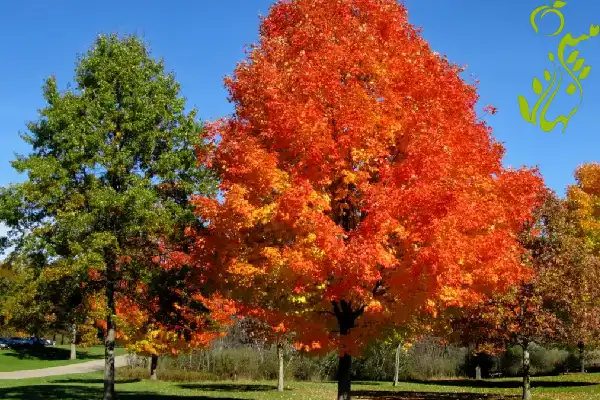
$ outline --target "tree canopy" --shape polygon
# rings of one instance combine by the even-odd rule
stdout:
[[[28,175],[25,182],[5,189],[2,194],[1,220],[11,228],[15,255],[23,253],[40,255],[45,261],[36,264],[57,281],[66,277],[84,285],[89,292],[102,297],[107,328],[107,364],[105,382],[105,400],[114,398],[115,293],[134,299],[137,289],[148,285],[159,265],[152,262],[153,257],[161,254],[160,243],[183,237],[184,226],[201,226],[188,203],[190,195],[210,193],[214,188],[214,177],[204,167],[197,165],[195,151],[203,145],[201,136],[202,126],[196,119],[196,110],[185,111],[185,99],[179,95],[180,88],[173,74],[165,72],[163,62],[152,59],[145,44],[136,38],[100,35],[88,52],[77,60],[73,88],[60,92],[54,76],[46,81],[43,92],[47,105],[40,112],[39,120],[28,125],[29,131],[21,136],[32,148],[30,155],[19,155],[12,165],[17,171]]]
[[[298,334],[298,343],[309,350],[338,348],[345,367],[366,341],[379,334],[382,324],[401,324],[417,311],[434,313],[446,306],[470,304],[481,300],[485,293],[505,289],[530,273],[522,263],[517,234],[540,200],[539,191],[543,184],[538,172],[528,169],[512,170],[502,167],[503,147],[492,138],[491,129],[475,115],[476,88],[460,79],[461,69],[435,53],[408,22],[405,8],[393,0],[360,0],[354,1],[297,0],[276,3],[262,22],[259,42],[225,82],[235,107],[235,114],[210,126],[210,132],[220,140],[214,151],[198,155],[221,175],[222,200],[200,195],[195,201],[198,215],[208,223],[208,229],[191,233],[197,241],[185,262],[194,263],[204,276],[219,274],[230,295],[250,308],[260,309],[267,319],[281,321]],[[349,383],[340,385],[340,399],[348,399]]]

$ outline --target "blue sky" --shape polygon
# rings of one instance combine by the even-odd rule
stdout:
[[[258,15],[267,13],[272,0],[169,1],[147,0],[84,2],[69,0],[44,1],[22,0],[18,2],[4,2],[0,16],[0,54],[3,61],[0,65],[0,185],[23,180],[8,165],[15,152],[28,152],[18,135],[25,127],[25,122],[37,118],[37,109],[43,106],[40,87],[48,75],[55,73],[63,89],[72,77],[76,55],[86,51],[98,33],[140,34],[149,42],[154,57],[164,57],[168,69],[175,71],[190,105],[197,105],[202,119],[214,119],[233,111],[222,84],[223,76],[232,72],[236,63],[242,59],[244,46],[257,40]],[[445,54],[454,62],[468,65],[467,74],[473,74],[480,82],[481,105],[492,104],[499,108],[499,113],[488,118],[496,137],[508,148],[504,164],[512,166],[539,166],[548,185],[562,195],[566,186],[573,183],[573,171],[581,162],[600,161],[598,131],[600,108],[600,37],[590,39],[579,47],[587,65],[596,67],[583,83],[584,95],[582,106],[563,134],[559,129],[549,133],[525,122],[519,114],[517,95],[522,94],[533,100],[531,81],[534,76],[542,77],[543,70],[550,66],[546,55],[557,48],[560,36],[552,38],[534,32],[529,23],[529,15],[534,8],[547,3],[542,0],[508,0],[501,2],[474,0],[406,0],[410,22],[423,28],[423,35],[436,51]],[[577,35],[587,32],[591,23],[600,24],[600,2],[593,0],[571,1],[563,10],[566,22],[564,31]],[[568,101],[556,100],[549,116],[571,109]],[[549,16],[539,25],[543,33],[554,31],[557,21]],[[563,91],[561,98],[569,97]]]

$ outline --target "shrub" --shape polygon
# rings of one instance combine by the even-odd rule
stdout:
[[[393,379],[395,356],[395,346],[384,342],[374,342],[366,348],[362,358],[357,358],[353,364],[352,373],[355,380],[370,380],[374,381],[391,380]],[[403,361],[406,361],[406,353],[403,352]],[[401,363],[404,366],[407,362]]]
[[[446,346],[440,345],[439,339],[431,338],[426,338],[410,349],[409,353],[408,372],[408,378],[413,379],[422,379],[435,378],[454,377],[458,376],[459,372],[464,369],[464,365],[468,354],[466,349],[450,345]]]
[[[278,370],[278,359],[275,347],[240,345],[230,341],[223,341],[209,349],[197,350],[189,354],[183,354],[176,357],[159,357],[157,375],[159,379],[168,380],[273,380],[277,378]],[[476,357],[470,354],[466,348],[450,345],[441,345],[439,339],[429,337],[422,340],[407,351],[402,351],[400,359],[400,372],[399,376],[401,380],[414,380],[457,377],[462,376],[474,377],[475,365],[481,365],[483,377],[489,377],[489,373],[500,372],[506,376],[520,376],[522,369],[522,349],[518,346],[513,346],[499,356],[480,355]],[[284,360],[285,380],[314,381],[335,380],[337,371],[337,353],[331,353],[325,356],[315,357],[301,353],[290,347],[286,349]],[[393,379],[396,346],[383,342],[373,342],[364,351],[362,357],[353,359],[352,370],[352,378],[356,380],[389,381]],[[554,348],[532,345],[530,349],[531,370],[532,374],[553,374],[564,370],[566,366],[570,366],[571,371],[577,371],[579,367],[578,353]],[[145,357],[130,357],[129,366],[120,372],[130,379],[143,379],[149,377],[149,359]],[[586,364],[589,371],[600,366],[600,352],[587,351],[586,356]]]
[[[547,349],[541,346],[533,345],[530,350],[531,370],[532,374],[539,375],[555,373],[564,368],[564,366],[569,356],[568,352],[564,350],[553,348]]]
[[[458,375],[474,378],[476,377],[476,368],[478,365],[481,369],[481,374],[483,378],[489,378],[494,373],[500,372],[500,358],[484,353],[473,354],[469,352],[465,354],[465,360],[459,368]]]
[[[537,375],[554,374],[564,370],[566,365],[567,366],[573,362],[571,357],[568,351],[555,348],[546,348],[540,345],[532,344],[529,349],[530,355],[530,370],[532,375]],[[518,376],[522,373],[523,351],[520,346],[513,346],[500,356],[500,361],[502,373],[507,376]],[[572,371],[574,367],[570,367]]]
[[[206,372],[198,371],[190,371],[174,369],[159,369],[157,372],[157,379],[165,381],[190,382],[199,381],[214,381],[219,380],[217,376]],[[149,368],[127,366],[117,370],[117,379],[134,380],[140,380],[149,379]]]

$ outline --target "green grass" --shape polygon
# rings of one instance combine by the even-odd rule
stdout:
[[[0,372],[6,372],[22,370],[31,370],[66,365],[104,358],[104,347],[100,346],[95,346],[87,348],[77,348],[77,360],[69,360],[70,352],[70,346],[57,345],[52,347],[34,348],[26,348],[15,350],[0,350]],[[116,350],[117,355],[124,354],[124,349],[118,347]]]
[[[120,399],[135,400],[176,400],[180,399],[213,400],[283,400],[287,399],[318,400],[334,400],[336,392],[336,383],[313,383],[293,382],[286,384],[286,390],[283,394],[276,391],[274,382],[202,382],[188,383],[166,382],[143,380],[120,380],[117,384],[117,389]],[[518,379],[499,379],[486,381],[458,380],[435,381],[416,383],[404,383],[395,388],[388,382],[354,382],[353,387],[353,399],[394,400],[479,400],[520,399],[520,383]],[[101,399],[102,375],[99,373],[14,381],[0,381],[0,399],[9,400],[18,399],[41,400],[78,400]],[[533,396],[535,400],[600,400],[600,374],[573,374],[564,376],[533,378]]]

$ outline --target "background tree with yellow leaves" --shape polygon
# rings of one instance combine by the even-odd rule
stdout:
[[[598,346],[600,334],[600,163],[590,163],[579,166],[575,172],[576,184],[568,187],[567,192],[566,207],[569,213],[569,237],[570,242],[565,244],[576,250],[570,253],[573,258],[564,261],[570,264],[568,281],[570,284],[564,289],[568,291],[563,302],[565,319],[568,323],[569,333],[568,341],[571,346],[578,348],[580,355],[580,371],[585,373],[585,349]]]

